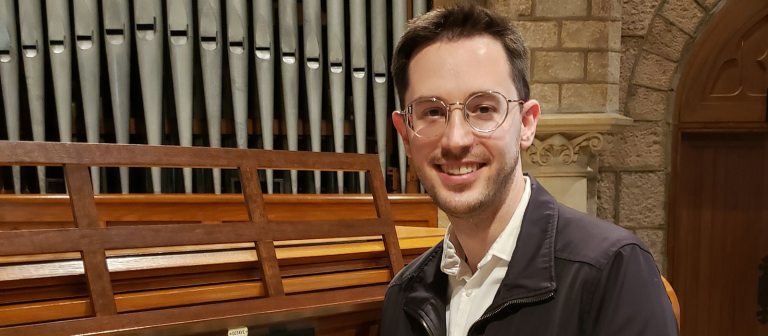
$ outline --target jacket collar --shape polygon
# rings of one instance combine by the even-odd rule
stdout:
[[[507,272],[489,309],[509,301],[529,298],[556,291],[554,269],[555,238],[558,216],[557,201],[531,176],[531,195],[523,220],[515,251],[509,264]],[[434,323],[429,327],[439,335],[445,335],[445,308],[447,304],[447,294],[448,282],[447,275],[440,270],[440,261],[443,243],[442,241],[420,258],[413,269],[413,273],[403,280],[403,288],[406,294],[404,305],[407,310],[413,310],[412,313],[425,314],[431,318],[427,323]]]
[[[531,197],[524,216],[516,248],[508,267],[507,273],[491,306],[502,302],[536,296],[554,291],[556,287],[554,269],[555,241],[555,234],[558,218],[558,203],[535,179],[531,178]]]

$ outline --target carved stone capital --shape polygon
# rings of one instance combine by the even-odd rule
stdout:
[[[543,140],[535,139],[532,144],[525,152],[523,161],[527,166],[527,170],[538,170],[542,168],[556,169],[557,171],[570,172],[582,171],[584,172],[591,171],[592,162],[595,158],[594,153],[602,148],[603,142],[603,138],[601,134],[595,133],[588,133],[569,139],[562,134],[554,134]]]

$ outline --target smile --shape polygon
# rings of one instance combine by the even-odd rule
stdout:
[[[467,164],[451,165],[441,165],[439,166],[442,171],[443,172],[449,175],[465,175],[474,172],[479,169],[481,165],[477,163],[465,163]]]

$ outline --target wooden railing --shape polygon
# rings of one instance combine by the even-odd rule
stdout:
[[[371,155],[148,146],[12,142],[0,142],[0,165],[63,165],[69,196],[37,201],[60,204],[67,198],[72,217],[61,216],[61,206],[36,206],[0,218],[6,225],[0,228],[0,335],[105,333],[196,333],[240,325],[259,325],[305,319],[324,320],[328,316],[363,312],[373,322],[388,280],[403,266],[404,253],[409,260],[440,239],[442,234],[438,229],[401,228],[399,243],[377,156]],[[89,166],[238,168],[243,186],[243,197],[230,196],[223,204],[234,204],[242,198],[242,213],[222,211],[222,218],[212,218],[212,201],[204,201],[208,210],[198,212],[195,202],[169,207],[170,211],[148,211],[150,219],[138,215],[145,199],[139,197],[128,212],[116,217],[120,204],[111,204],[108,195],[96,201],[90,183]],[[262,196],[257,173],[258,169],[345,170],[368,172],[370,210],[353,219],[337,208],[324,214],[310,212],[277,216]],[[4,199],[0,206],[14,207]],[[36,217],[41,219],[39,227],[34,225]]]

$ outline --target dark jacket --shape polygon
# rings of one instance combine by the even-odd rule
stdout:
[[[637,335],[660,336],[677,334],[676,321],[654,260],[644,245],[627,230],[561,205],[541,186],[531,178],[531,197],[525,213],[517,244],[505,277],[491,304],[481,317],[469,330],[469,335],[551,335],[555,336],[580,335],[598,336]],[[440,269],[443,246],[441,242],[405,267],[392,281],[386,293],[381,324],[381,335],[446,335],[446,307],[448,299],[448,278]]]

